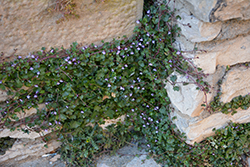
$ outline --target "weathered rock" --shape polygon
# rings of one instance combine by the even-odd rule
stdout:
[[[148,159],[146,159],[146,155],[141,155],[140,157],[136,157],[130,162],[125,166],[128,167],[160,167],[160,165],[155,162],[152,158]]]
[[[233,115],[229,114],[224,114],[220,112],[218,113],[213,114],[205,118],[199,117],[201,118],[195,117],[197,118],[189,118],[185,115],[179,112],[174,112],[172,116],[176,116],[177,118],[174,122],[177,126],[180,131],[185,133],[187,137],[187,143],[192,144],[200,142],[210,136],[214,135],[213,127],[214,128],[219,129],[225,127],[231,121],[237,123],[245,123],[250,122],[250,109],[246,110],[238,110],[238,112],[237,113]]]
[[[93,42],[97,44],[101,44],[101,40],[109,41],[114,38],[121,37],[124,35],[131,36],[137,20],[142,17],[143,4],[143,0],[124,0],[106,1],[102,3],[101,1],[87,1],[75,0],[76,4],[76,12],[80,17],[79,19],[71,18],[68,20],[66,19],[58,24],[55,22],[63,16],[60,12],[49,12],[46,10],[52,7],[52,1],[44,0],[34,0],[30,1],[24,0],[16,1],[8,0],[0,2],[0,11],[1,15],[0,24],[0,34],[1,38],[0,43],[0,51],[4,53],[6,57],[10,56],[14,51],[15,47],[17,50],[16,54],[26,55],[31,52],[40,50],[43,46],[47,48],[54,47],[62,48],[60,46],[69,47],[72,42],[78,41],[83,44],[90,44]]]
[[[221,31],[217,37],[216,36],[216,40],[231,39],[237,37],[238,35],[245,34],[249,34],[250,30],[250,20],[241,20],[234,19],[230,20],[223,22],[222,26]]]
[[[226,65],[224,66],[231,65],[229,66],[234,65],[239,63],[250,62],[250,55],[249,57],[250,51],[250,35],[245,36],[243,35],[234,39],[228,40],[216,41],[199,43],[197,47],[198,47],[199,50],[205,50],[208,52],[194,55],[199,57],[199,59],[195,60],[196,64],[203,69],[204,69],[204,71],[208,73],[212,73],[215,71],[215,67],[218,65]]]
[[[117,124],[115,123],[119,122],[123,123],[125,119],[125,115],[123,115],[115,119],[105,119],[105,124],[98,125],[102,128],[105,129],[106,129],[106,127],[112,124]]]
[[[191,15],[186,14],[186,13],[183,12],[180,14],[181,20],[179,20],[179,25],[181,29],[181,34],[183,34],[189,41],[194,42],[210,41],[214,39],[219,33],[221,29],[222,23],[223,22],[209,23],[203,22]]]
[[[8,96],[6,92],[0,89],[0,102],[7,100]]]
[[[188,84],[190,85],[183,86],[183,82],[193,83],[193,80],[189,78],[188,80],[186,77],[187,76],[183,76],[175,72],[171,75],[176,75],[177,77],[177,81],[175,82],[182,82],[175,85],[180,87],[179,91],[174,91],[173,89],[173,85],[170,84],[170,82],[167,82],[165,89],[167,90],[170,100],[174,107],[175,107],[183,114],[185,114],[191,117],[194,117],[199,116],[202,110],[202,108],[201,104],[203,104],[205,100],[205,96],[203,92],[199,90],[195,89],[197,88],[197,85],[193,84]],[[207,101],[210,101],[211,97],[212,96],[208,94],[207,97]]]
[[[241,95],[243,96],[249,93],[250,91],[250,83],[249,85],[250,77],[250,69],[246,67],[240,67],[238,68],[233,68],[228,71],[222,82],[221,87],[221,91],[222,93],[221,97],[221,101],[225,103],[230,101],[235,97]]]
[[[0,156],[0,166],[6,162],[7,161],[19,161],[24,159],[28,157],[37,157],[41,156],[46,153],[53,151],[58,148],[61,144],[61,143],[55,140],[50,140],[47,144],[48,148],[44,147],[45,143],[43,143],[41,138],[36,138],[38,139],[18,139],[14,144],[5,154]]]
[[[246,20],[250,18],[250,4],[248,0],[239,0],[235,1],[231,0],[198,0],[200,1],[194,0],[180,0],[190,12],[194,15],[199,19],[205,22],[210,22],[223,21],[235,18],[239,19]]]
[[[0,138],[3,137],[8,137],[8,136],[12,138],[24,138],[33,139],[41,137],[42,134],[43,135],[47,135],[45,134],[51,133],[51,130],[43,131],[41,133],[41,135],[38,133],[33,131],[30,131],[29,134],[25,133],[24,132],[20,130],[20,131],[16,129],[14,131],[10,131],[10,129],[1,129],[0,132]],[[24,128],[26,127],[24,126],[20,126]]]

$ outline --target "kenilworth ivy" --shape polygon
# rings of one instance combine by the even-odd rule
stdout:
[[[74,42],[70,49],[60,49],[52,48],[48,51],[44,48],[37,53],[33,53],[26,58],[18,57],[13,61],[0,64],[1,72],[0,77],[1,83],[0,88],[8,91],[9,98],[1,109],[1,125],[8,127],[12,130],[18,128],[28,133],[33,130],[38,132],[53,129],[62,143],[61,152],[63,159],[73,166],[93,166],[93,159],[99,155],[119,148],[133,139],[146,138],[148,150],[154,158],[165,166],[238,166],[242,164],[240,156],[247,153],[249,146],[249,137],[250,133],[249,124],[239,125],[233,124],[225,129],[215,132],[219,134],[193,146],[186,144],[184,135],[178,132],[169,115],[172,110],[165,87],[165,82],[171,82],[174,86],[177,78],[173,76],[166,80],[173,71],[187,75],[204,93],[208,93],[208,84],[202,81],[204,75],[201,70],[189,67],[190,60],[182,56],[182,52],[173,48],[174,37],[180,29],[174,24],[176,19],[174,12],[164,3],[160,5],[150,5],[146,2],[144,17],[138,21],[134,31],[134,35],[131,39],[125,38],[104,43],[99,46],[93,44],[89,46],[82,46]],[[104,124],[106,119],[117,118],[122,115],[126,116],[125,122],[118,122],[116,126],[111,124],[105,131],[99,125]],[[36,115],[19,120],[16,113],[32,108],[37,108]],[[47,108],[40,110],[38,109],[38,104],[45,104]],[[173,87],[178,92],[179,87]],[[43,138],[46,142],[48,136]],[[14,119],[17,124],[12,124]],[[231,151],[235,148],[239,151]],[[26,126],[20,128],[21,124]]]

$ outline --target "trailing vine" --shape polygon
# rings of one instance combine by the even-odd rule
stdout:
[[[137,21],[133,37],[105,42],[99,46],[92,44],[88,46],[82,46],[75,42],[71,45],[70,49],[63,49],[52,48],[47,50],[43,47],[41,51],[32,54],[26,58],[19,56],[13,61],[0,63],[0,88],[7,91],[10,98],[5,101],[5,106],[0,108],[1,118],[0,126],[7,127],[12,130],[19,129],[27,133],[34,131],[41,133],[50,130],[54,131],[62,143],[61,152],[62,158],[71,166],[92,166],[95,158],[104,153],[108,153],[116,150],[130,141],[145,138],[147,142],[147,149],[156,160],[166,166],[241,166],[240,155],[248,153],[249,144],[250,124],[231,124],[225,129],[217,131],[217,135],[193,146],[185,142],[185,135],[176,130],[176,126],[172,122],[170,115],[171,111],[169,98],[165,89],[165,82],[169,82],[174,86],[174,90],[178,91],[176,84],[177,76],[171,74],[175,71],[185,75],[202,91],[206,94],[209,90],[209,85],[203,81],[204,75],[201,69],[196,68],[189,59],[183,57],[182,52],[173,48],[174,38],[180,30],[175,23],[176,18],[173,11],[168,7],[168,2],[157,5],[146,5],[143,18]],[[124,122],[120,121],[103,129],[99,126],[105,123],[105,119],[118,118],[124,114],[126,118]],[[19,118],[16,113],[22,113],[31,108],[37,108],[37,113],[29,117]],[[45,104],[45,109],[38,109],[38,104]],[[232,149],[240,149],[232,154]],[[44,137],[44,142],[49,139]]]

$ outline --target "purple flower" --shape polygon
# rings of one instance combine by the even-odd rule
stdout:
[[[126,64],[123,66],[128,67],[128,65]]]
[[[37,74],[38,75],[41,73],[38,71]]]
[[[155,132],[158,133],[158,131]]]
[[[51,125],[53,124],[49,122],[50,127]]]
[[[68,106],[65,107],[68,108]]]
[[[108,83],[108,87],[111,87],[110,83],[109,85]]]
[[[116,47],[119,49],[117,50],[120,50],[120,46]]]
[[[148,10],[147,13],[148,15],[150,12],[150,10]]]
[[[34,95],[34,98],[37,98],[37,95]]]
[[[142,37],[140,40],[141,41],[143,41]]]
[[[134,109],[131,109],[132,112],[134,112]]]
[[[106,81],[108,81],[108,78],[105,78]]]
[[[105,51],[101,51],[103,52],[101,53],[105,55],[107,53]]]
[[[150,63],[149,62],[149,66],[152,66],[154,64]]]
[[[20,59],[23,57],[19,56],[17,57]]]
[[[169,35],[172,33],[169,31],[168,34]]]
[[[124,50],[127,50],[127,48],[124,48]]]
[[[118,52],[115,54],[119,55],[120,51],[116,51]]]
[[[146,89],[144,88],[143,86],[142,90]]]
[[[30,66],[30,70],[33,70],[32,66],[31,68]]]
[[[147,32],[147,36],[150,36],[149,32],[148,34]]]
[[[135,22],[138,24],[141,22],[138,20]]]
[[[147,143],[147,147],[150,147],[149,143],[148,145]]]
[[[152,43],[154,44],[155,42],[153,39]]]
[[[84,112],[85,111],[81,111],[82,115]]]
[[[135,53],[133,52],[129,53],[132,55]]]
[[[176,54],[179,55],[180,55],[180,51],[177,51]]]
[[[146,127],[146,125],[143,125],[143,127]]]
[[[30,97],[28,94],[27,98],[29,99]]]

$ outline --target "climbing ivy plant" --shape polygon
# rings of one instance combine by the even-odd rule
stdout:
[[[177,50],[173,47],[174,39],[180,30],[175,24],[175,20],[180,16],[174,16],[174,12],[167,6],[167,2],[156,5],[149,1],[145,6],[144,17],[136,22],[136,26],[134,30],[134,35],[131,39],[125,37],[108,42],[102,41],[102,45],[96,45],[82,46],[74,42],[69,49],[43,48],[39,52],[31,54],[26,58],[19,56],[13,61],[0,63],[0,88],[7,91],[10,98],[5,101],[5,106],[0,108],[1,116],[1,125],[13,130],[18,129],[28,133],[33,130],[40,133],[51,130],[55,132],[62,143],[60,151],[63,159],[71,166],[92,166],[95,158],[102,154],[116,150],[130,141],[145,138],[147,142],[147,149],[156,160],[166,166],[241,166],[240,156],[247,153],[249,146],[250,124],[241,125],[231,124],[226,128],[216,132],[217,137],[211,137],[199,144],[190,145],[185,142],[185,135],[180,133],[172,122],[170,115],[172,110],[165,86],[166,82],[171,82],[175,91],[180,90],[175,84],[177,79],[175,75],[169,76],[175,71],[181,74],[185,74],[192,82],[197,85],[197,89],[207,93],[210,85],[203,81],[204,74],[201,69],[191,68],[189,65],[191,61],[183,56],[181,51]],[[100,126],[108,119],[120,118],[121,115],[126,117],[124,122],[119,121],[103,130]],[[31,108],[37,108],[37,114],[20,120],[16,113],[22,113]],[[39,104],[45,104],[45,109],[38,109]],[[43,136],[45,142],[49,139]]]

